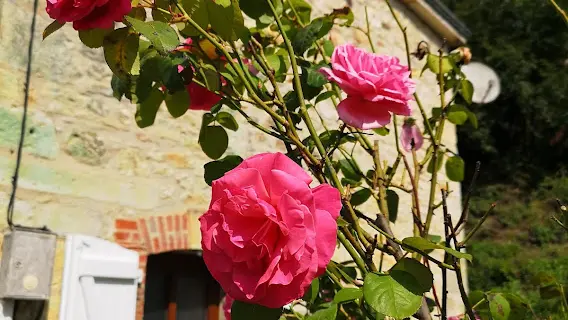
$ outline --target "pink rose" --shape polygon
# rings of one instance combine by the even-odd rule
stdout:
[[[249,158],[212,184],[212,198],[208,212],[200,217],[202,240],[203,258],[210,272],[227,294],[237,300],[261,305],[272,308],[279,308],[302,296],[314,278],[324,273],[336,247],[337,218],[342,205],[338,191],[326,183],[310,189],[311,178],[301,167],[281,153],[262,153]]]
[[[188,91],[190,98],[190,105],[187,107],[191,110],[203,110],[208,111],[216,104],[221,100],[221,96],[218,95],[204,87],[192,81],[189,85],[186,85],[186,90]],[[184,67],[178,64],[178,73],[183,71]],[[222,84],[225,84],[222,78]]]
[[[51,18],[61,22],[73,22],[73,28],[76,30],[82,30],[98,28],[113,28],[115,20],[117,22],[122,21],[123,17],[129,13],[131,9],[131,0],[47,0],[47,4],[46,11]]]
[[[413,147],[415,151],[418,150],[422,147],[423,143],[423,137],[421,132],[419,128],[416,124],[414,119],[408,118],[405,122],[402,127],[401,137],[401,141],[404,151],[411,152]]]
[[[349,44],[336,47],[332,56],[332,68],[323,68],[319,70],[331,81],[335,81],[347,94],[347,98],[340,102],[338,106],[339,118],[347,124],[360,129],[369,129],[382,127],[390,122],[390,113],[407,116],[411,114],[410,104],[415,88],[415,83],[410,77],[410,72],[407,67],[400,64],[398,58],[385,55],[376,55],[355,47]]]
[[[228,295],[225,295],[225,299],[223,305],[223,310],[225,318],[225,320],[231,320],[231,310],[234,299]]]

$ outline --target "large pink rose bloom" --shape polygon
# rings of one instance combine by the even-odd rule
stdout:
[[[350,44],[345,44],[335,48],[332,57],[332,68],[323,68],[319,70],[330,80],[337,83],[348,96],[338,106],[338,112],[340,119],[349,125],[362,129],[378,128],[387,125],[390,121],[391,113],[408,116],[412,113],[409,103],[415,90],[415,83],[410,77],[410,72],[407,67],[400,64],[398,58],[385,55],[376,55],[365,51]]]
[[[109,28],[113,27],[115,21],[118,22],[122,21],[123,17],[129,13],[131,9],[131,0],[47,0],[47,4],[46,11],[51,18],[61,22],[73,22],[74,29],[78,30],[82,30],[98,28]]]
[[[281,153],[262,153],[249,158],[212,184],[212,198],[208,212],[200,217],[202,238],[203,258],[210,272],[227,294],[236,300],[263,305],[272,308],[279,308],[302,296],[312,280],[323,273],[334,252],[336,245],[337,218],[342,205],[338,191],[326,183],[310,189],[311,178],[301,167]]]

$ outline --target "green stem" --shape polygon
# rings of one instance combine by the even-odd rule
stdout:
[[[279,123],[285,126],[287,125],[287,122],[271,108],[265,104],[263,100],[256,94],[254,89],[252,85],[248,80],[243,71],[233,60],[231,56],[225,48],[213,37],[198,24],[192,19],[180,3],[176,1],[176,6],[182,13],[189,24],[193,27],[201,34],[207,38],[217,49],[221,51],[226,58],[228,63],[232,66],[235,70],[253,99],[257,104]]]
[[[460,242],[457,249],[459,250],[459,248],[464,247],[467,243],[475,234],[485,221],[496,205],[494,202],[474,227],[466,236],[463,241]]]
[[[423,232],[423,237],[428,234],[434,212],[435,201],[436,197],[435,197],[437,185],[438,172],[437,167],[438,157],[442,157],[444,156],[439,154],[439,146],[442,139],[445,121],[444,110],[446,105],[445,100],[444,79],[444,75],[442,71],[443,57],[443,52],[441,47],[439,53],[439,69],[438,80],[440,95],[440,106],[442,109],[442,116],[436,131],[436,134],[433,140],[433,152],[431,161],[433,169],[430,187],[430,192],[426,220]]]
[[[372,39],[370,25],[369,19],[368,10],[367,6],[365,6],[365,10],[366,26],[366,33],[370,46],[373,53],[376,53],[376,50]]]
[[[337,232],[337,236],[340,242],[348,252],[353,258],[358,267],[364,275],[367,273],[367,268],[365,263],[362,258],[357,252],[342,232]]]

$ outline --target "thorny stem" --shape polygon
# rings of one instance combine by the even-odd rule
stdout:
[[[493,203],[474,227],[466,236],[463,241],[461,241],[458,245],[458,249],[466,246],[467,242],[472,238],[481,226],[485,221],[496,205],[497,204]]]
[[[361,255],[360,255],[346,238],[344,234],[341,232],[337,232],[338,239],[348,252],[353,258],[355,262],[363,274],[364,276],[367,272],[367,268],[365,263],[363,260]]]
[[[459,260],[452,257],[453,263],[455,270],[457,281],[458,286],[461,296],[463,302],[468,316],[472,320],[476,320],[475,315],[473,309],[466,292],[464,284]],[[452,222],[452,216],[448,213],[446,191],[442,190],[443,211],[444,215],[444,224],[446,232],[446,246],[450,247],[450,240],[453,239],[455,245],[457,250],[459,251],[459,247],[457,241],[455,229]],[[443,293],[446,295],[448,294],[445,292]]]
[[[473,192],[474,186],[480,171],[480,167],[481,163],[477,161],[473,177],[469,186],[468,189],[463,206],[462,212],[456,226],[457,233],[459,234],[461,230],[461,227],[465,227],[466,222],[467,223],[469,211],[469,204],[472,192]]]
[[[433,138],[433,150],[431,162],[433,166],[430,188],[430,193],[426,218],[423,234],[425,236],[428,234],[434,212],[435,201],[436,199],[435,195],[437,183],[438,172],[437,168],[438,158],[444,156],[439,154],[439,144],[442,138],[445,120],[445,116],[442,116],[434,137]],[[442,71],[443,55],[443,51],[441,47],[439,50],[439,70],[438,79],[440,94],[440,105],[442,109],[445,105],[444,75]],[[442,114],[445,113],[443,109]]]
[[[198,24],[192,19],[180,3],[176,1],[176,6],[182,13],[186,19],[188,23],[192,25],[198,32],[207,38],[217,49],[221,51],[226,58],[228,63],[233,67],[237,73],[239,77],[243,82],[247,90],[251,95],[256,104],[259,106],[278,122],[284,126],[286,126],[287,122],[271,108],[265,104],[265,102],[256,95],[255,91],[251,84],[248,80],[240,67],[236,65],[231,56],[222,44],[221,44]]]
[[[368,38],[368,39],[372,52],[376,52],[374,44],[372,39],[370,25],[369,19],[368,10],[367,6],[365,6],[365,10],[366,26],[366,32],[365,32]]]
[[[281,21],[271,1],[267,0],[267,2],[272,12],[279,29],[282,36],[288,52],[294,77],[294,87],[300,103],[300,114],[320,154],[331,177],[333,184],[339,191],[342,196],[346,195],[335,170],[331,162],[315,128],[308,113],[304,98],[300,79],[298,71],[298,67],[293,47],[285,32]],[[350,203],[344,201],[344,203],[353,220],[353,224],[361,242],[364,247],[369,247],[370,243],[365,238],[357,221],[356,215]]]

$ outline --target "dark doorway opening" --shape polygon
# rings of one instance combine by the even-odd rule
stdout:
[[[147,265],[145,291],[144,310],[144,320],[219,320],[220,304],[223,295],[220,286],[212,277],[206,267],[199,251],[173,251],[149,256]]]

